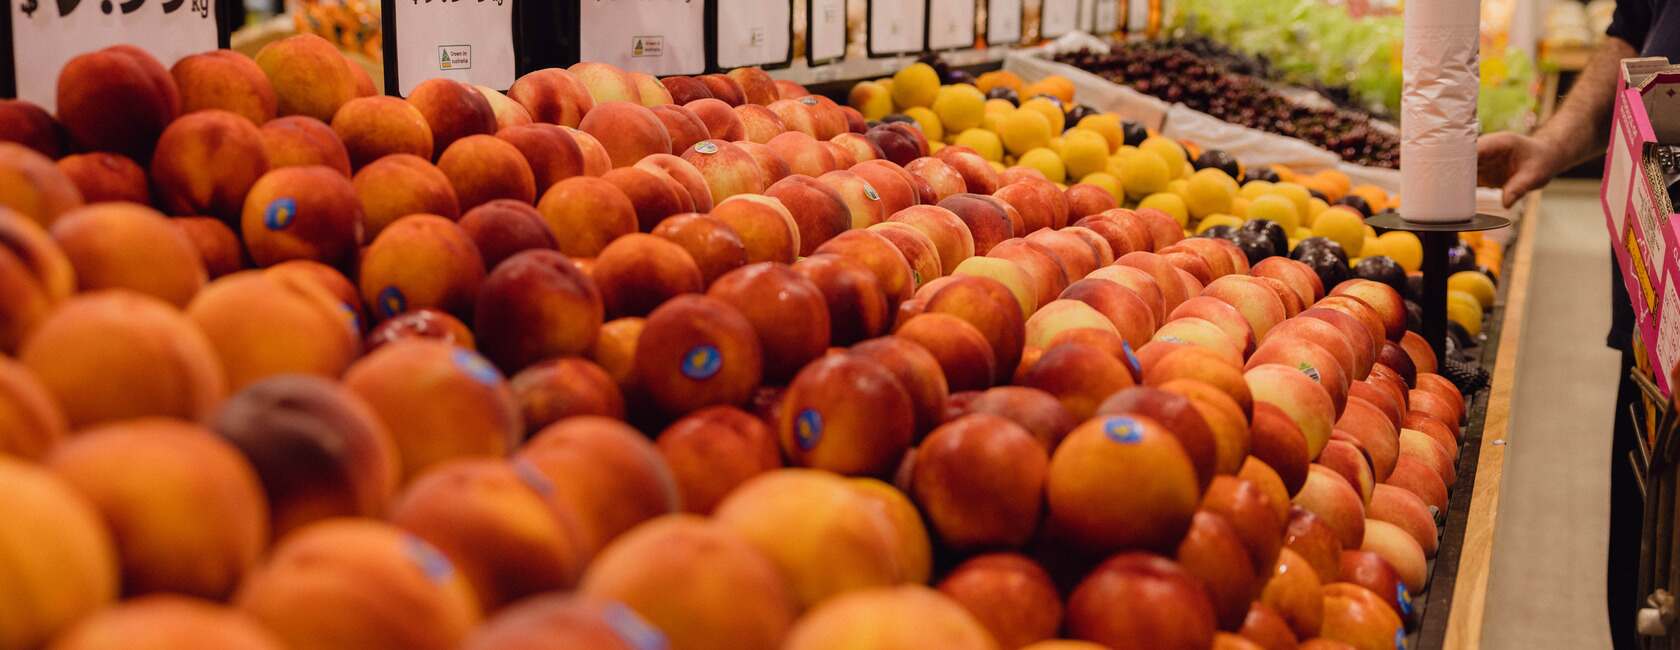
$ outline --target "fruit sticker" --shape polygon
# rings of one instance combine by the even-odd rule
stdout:
[[[1125,362],[1132,372],[1134,377],[1142,377],[1141,363],[1129,343],[1123,340],[1122,347]]]
[[[1160,341],[1179,344],[1189,344],[1189,342],[1179,337],[1170,335],[1164,335],[1166,336],[1161,336],[1156,339]]]
[[[796,441],[801,451],[810,451],[820,442],[823,431],[823,421],[820,413],[814,409],[806,408],[799,413],[794,424]]]
[[[863,190],[866,197],[873,201],[880,201],[880,196],[876,190],[871,186],[865,183]]]
[[[807,96],[799,99],[798,101],[803,104],[807,106],[816,106],[819,102],[815,97],[811,96]]]
[[[435,582],[443,583],[449,579],[453,572],[453,568],[448,558],[430,544],[419,538],[408,534],[404,541],[406,554],[427,577]]]
[[[720,371],[723,360],[719,351],[716,347],[708,344],[702,344],[693,347],[684,355],[680,370],[682,375],[692,380],[701,381],[709,379],[714,376]]]
[[[1404,627],[1396,629],[1394,640],[1396,650],[1406,650],[1406,636]]]
[[[1142,426],[1134,419],[1127,417],[1111,417],[1105,421],[1103,430],[1106,437],[1115,442],[1126,444],[1136,444],[1142,440]]]
[[[472,351],[464,349],[456,349],[453,353],[453,362],[475,381],[486,384],[493,384],[503,380],[500,372],[486,360]]]
[[[710,155],[717,153],[719,149],[718,145],[712,141],[708,140],[697,143],[693,146],[694,151],[701,154]]]
[[[287,228],[295,219],[297,211],[295,200],[289,197],[283,197],[274,200],[266,207],[264,215],[264,225],[271,230],[281,230]]]
[[[1412,615],[1414,608],[1413,602],[1408,590],[1403,583],[1396,583],[1396,600],[1399,605],[1401,613],[1403,617],[1408,617]]]
[[[516,459],[511,464],[513,469],[520,480],[539,494],[546,497],[554,494],[554,485],[539,470],[526,459]]]
[[[668,641],[660,631],[649,624],[636,613],[622,604],[614,602],[607,605],[605,616],[606,622],[625,643],[637,650],[668,650]]]
[[[386,317],[393,317],[406,311],[406,298],[399,288],[392,286],[387,286],[378,293],[377,300],[378,307]]]
[[[1321,374],[1311,365],[1305,362],[1298,363],[1297,370],[1298,370],[1316,382],[1322,383]]]

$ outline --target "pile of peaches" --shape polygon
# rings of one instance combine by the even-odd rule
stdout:
[[[225,50],[187,57],[168,69],[135,47],[114,47],[74,58],[60,76],[54,114],[20,100],[0,105],[0,305],[0,650],[179,649],[971,649],[1396,648],[1413,622],[1454,475],[1466,402],[1406,323],[1402,297],[1367,279],[1327,288],[1305,264],[1277,256],[1254,265],[1228,240],[1189,237],[1170,215],[1068,194],[1030,169],[996,168],[965,146],[930,147],[913,124],[867,124],[857,112],[754,69],[662,80],[596,63],[530,72],[504,93],[434,78],[403,98],[375,96],[370,81],[325,40],[297,35],[249,57]]]

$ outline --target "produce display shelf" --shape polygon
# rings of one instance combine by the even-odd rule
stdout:
[[[1514,433],[1509,427],[1535,236],[1542,198],[1538,191],[1530,196],[1516,227],[1520,230],[1505,258],[1498,297],[1483,326],[1486,339],[1479,354],[1481,365],[1492,373],[1490,387],[1473,396],[1458,461],[1458,480],[1451,498],[1439,550],[1430,567],[1430,588],[1418,602],[1421,622],[1406,646],[1415,649],[1472,650],[1480,647],[1506,451]]]

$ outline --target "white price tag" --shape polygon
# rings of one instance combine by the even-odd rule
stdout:
[[[1016,43],[1022,40],[1022,15],[1023,7],[1022,0],[988,0],[988,10],[986,38],[988,45],[1004,45]]]
[[[845,55],[847,36],[846,5],[845,0],[810,0],[808,7],[807,37],[808,47],[807,58],[809,63],[818,63],[841,58]]]
[[[394,12],[397,91],[405,97],[421,83],[431,78],[444,77],[465,83],[501,89],[508,89],[517,77],[513,17],[513,0],[397,0],[389,5]]]
[[[579,0],[579,60],[609,63],[624,69],[656,75],[689,75],[703,73],[706,67],[704,36],[705,0]]]
[[[1079,0],[1044,0],[1041,7],[1040,24],[1040,36],[1045,39],[1050,39],[1058,37],[1073,31],[1077,28],[1079,12]]]
[[[781,64],[790,60],[792,9],[791,0],[715,0],[717,8],[717,66],[723,68]]]
[[[10,0],[11,34],[17,97],[38,104],[51,113],[56,110],[56,83],[63,66],[75,56],[119,44],[132,44],[148,52],[167,69],[184,56],[215,49],[219,46],[218,18],[212,0]]]
[[[970,48],[975,45],[975,19],[976,5],[973,0],[930,0],[928,49],[935,50]]]
[[[1120,0],[1094,0],[1095,5],[1094,12],[1094,23],[1092,33],[1098,35],[1104,35],[1119,31],[1121,27],[1120,22]]]
[[[920,52],[923,48],[925,32],[927,4],[918,0],[869,0],[868,10],[869,26],[867,46],[870,54],[876,56]]]

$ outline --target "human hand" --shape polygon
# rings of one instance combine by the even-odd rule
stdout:
[[[1478,184],[1503,188],[1503,205],[1508,208],[1527,193],[1545,185],[1565,165],[1560,147],[1543,138],[1508,132],[1487,134],[1478,139]]]

